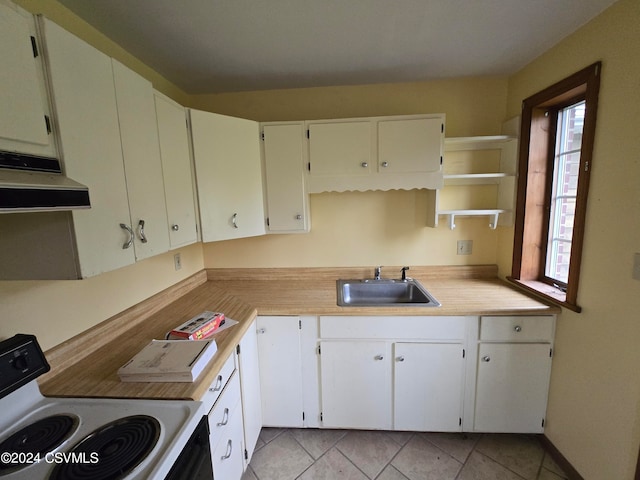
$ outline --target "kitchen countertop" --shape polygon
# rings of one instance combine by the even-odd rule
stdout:
[[[477,267],[412,267],[409,276],[418,280],[441,303],[442,307],[339,307],[336,303],[336,278],[368,278],[372,272],[365,268],[209,269],[108,320],[46,353],[53,370],[39,380],[41,392],[47,396],[169,399],[200,399],[257,315],[502,315],[523,314],[538,315],[559,313],[561,309],[541,302],[498,279],[496,266]],[[206,310],[219,311],[240,323],[215,335],[218,351],[203,374],[194,383],[122,383],[116,371],[154,338],[161,340],[170,329]],[[391,277],[396,268],[383,269],[383,278]]]

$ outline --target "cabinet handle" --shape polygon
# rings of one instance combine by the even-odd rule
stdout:
[[[400,356],[395,359],[399,362],[404,362],[405,360],[404,356]]]
[[[389,165],[390,164],[386,161],[385,161],[381,163],[381,165],[383,168],[387,168]]]
[[[134,239],[134,233],[131,228],[127,225],[123,223],[120,223],[120,227],[128,232],[129,236],[128,240],[123,244],[122,249],[127,249],[131,247]]]
[[[482,359],[483,362],[490,362],[490,356],[486,355],[487,356],[483,356]]]
[[[361,165],[362,168],[367,168],[368,166],[368,162],[362,162]]]
[[[179,230],[179,226],[178,224],[174,224],[171,226],[171,230],[173,231],[177,231]]]
[[[232,217],[232,222],[233,228],[239,228],[237,224],[237,213],[234,213]]]
[[[141,219],[139,222],[138,227],[138,234],[140,239],[142,243],[147,243],[147,241],[148,241],[144,232],[144,229],[145,221]]]
[[[217,378],[216,383],[213,388],[212,386],[209,390],[209,391],[214,392],[220,391],[222,387],[222,382],[223,378],[220,374]]]
[[[224,410],[222,422],[219,422],[216,424],[218,427],[225,426],[227,425],[229,417],[229,410],[230,409],[226,408]]]
[[[382,355],[376,355],[374,358],[374,359],[380,361],[378,360],[383,360],[384,358],[384,356]]]
[[[226,454],[222,456],[221,455],[221,460],[225,460],[231,457],[232,451],[232,441],[230,438],[227,443],[227,447]]]
[[[514,327],[515,332],[521,332],[522,328],[522,327],[518,325]]]

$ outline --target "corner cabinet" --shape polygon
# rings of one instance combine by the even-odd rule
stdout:
[[[445,114],[390,117],[378,117],[309,121],[305,122],[308,140],[308,157],[307,182],[310,193],[352,191],[427,188],[442,188],[441,163],[443,152]]]
[[[171,250],[197,242],[197,220],[195,202],[195,189],[186,114],[185,108],[158,92],[154,92],[155,108],[164,183],[164,190],[166,199],[170,244]]]
[[[265,226],[264,205],[259,138],[259,123],[254,121],[207,112],[189,109],[190,120],[202,238],[204,242],[233,239],[266,234]]]
[[[269,233],[304,233],[310,230],[309,197],[305,183],[306,152],[304,122],[288,122],[284,123],[261,123],[262,152],[265,186],[265,201],[267,213],[267,229]]]

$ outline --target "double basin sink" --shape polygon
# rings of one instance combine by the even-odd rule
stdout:
[[[413,279],[398,280],[390,279],[352,279],[348,280],[337,280],[337,305],[342,306],[357,306],[361,307],[370,306],[393,307],[402,306],[425,307],[437,307],[441,305],[419,282]]]

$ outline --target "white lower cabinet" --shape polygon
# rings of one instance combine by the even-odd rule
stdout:
[[[324,427],[337,428],[382,429],[388,430],[392,428],[392,415],[391,348],[390,343],[383,341],[350,341],[330,340],[320,342],[322,407],[322,421]]]
[[[465,362],[463,345],[459,343],[395,343],[393,363],[394,367],[394,430],[435,431],[462,431],[462,421]]]
[[[474,427],[475,432],[543,433],[552,361],[552,344],[555,327],[555,316],[521,317],[510,317],[482,317],[480,325],[480,343],[478,349]]]
[[[244,449],[242,415],[242,409],[238,406],[230,416],[228,422],[222,435],[216,445],[212,445],[212,458],[214,478],[219,479],[239,480],[242,477],[244,469]]]
[[[238,362],[240,377],[242,408],[242,413],[244,429],[244,442],[245,446],[244,459],[244,468],[250,461],[254,450],[262,427],[262,415],[260,385],[260,377],[258,349],[256,330],[256,321],[254,321],[245,334],[239,344],[238,355]]]
[[[300,316],[260,316],[257,320],[258,353],[260,365],[260,388],[261,392],[263,425],[273,427],[303,427],[303,410],[302,364],[300,344]]]

